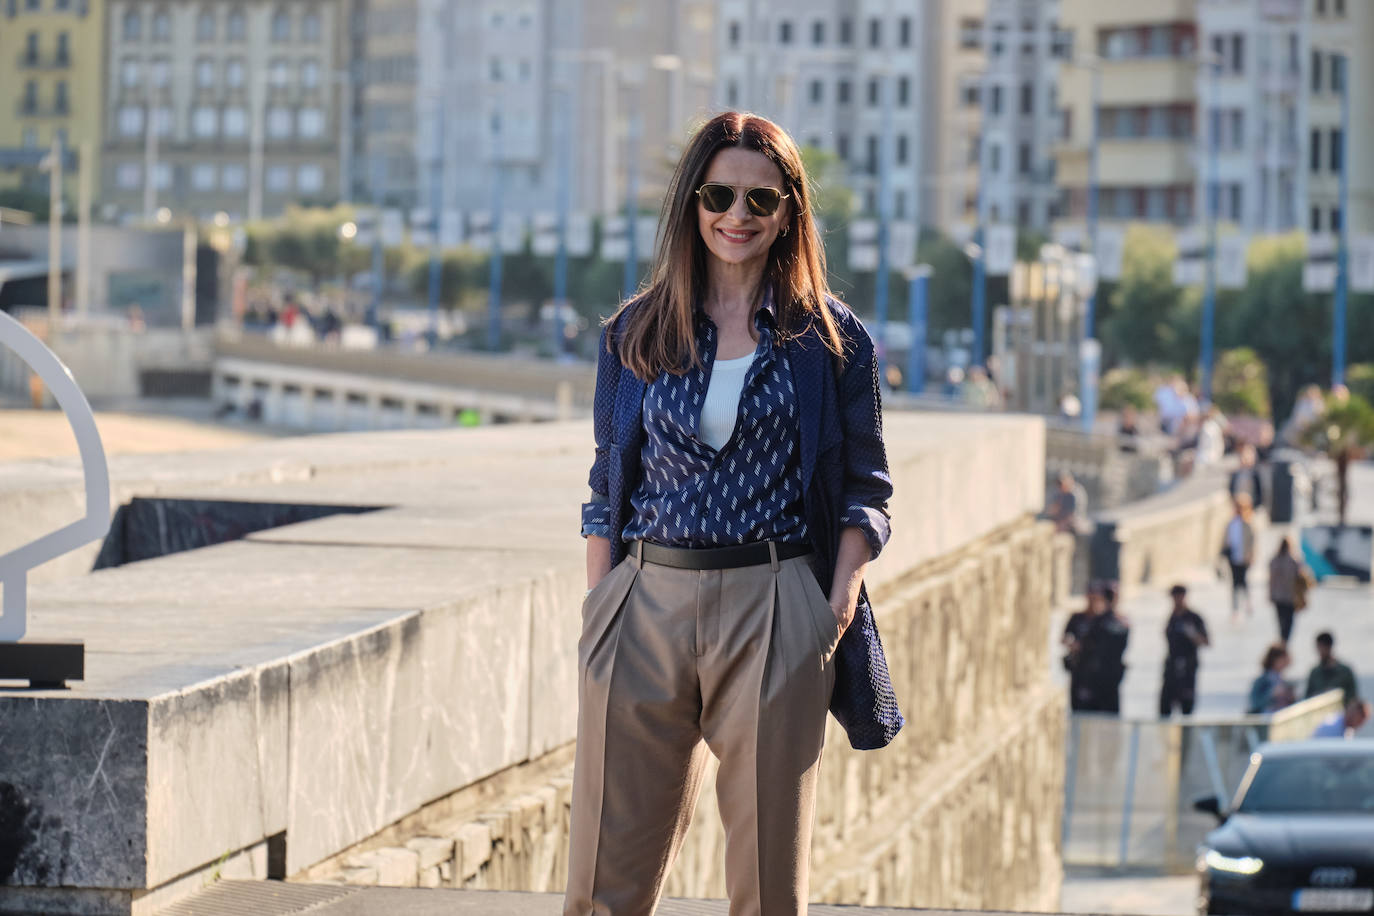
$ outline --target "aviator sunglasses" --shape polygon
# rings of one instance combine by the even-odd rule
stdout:
[[[751,213],[757,216],[766,217],[773,215],[777,210],[781,202],[791,196],[782,194],[778,189],[769,187],[755,187],[746,189],[744,193],[746,205]],[[726,213],[736,200],[736,191],[732,186],[715,183],[705,183],[695,192],[706,210],[713,213]]]

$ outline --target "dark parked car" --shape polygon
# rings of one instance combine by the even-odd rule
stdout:
[[[1374,913],[1374,740],[1324,739],[1262,746],[1253,754],[1229,812],[1222,811],[1219,798],[1199,799],[1195,809],[1215,814],[1221,822],[1199,849],[1198,868],[1201,875],[1200,913],[1263,914],[1319,912]]]

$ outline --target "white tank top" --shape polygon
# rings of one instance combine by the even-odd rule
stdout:
[[[745,356],[728,360],[715,359],[699,423],[699,438],[718,451],[730,440],[736,422],[738,407],[744,381],[756,354],[751,353]]]

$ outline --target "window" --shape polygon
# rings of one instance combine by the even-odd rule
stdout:
[[[1019,226],[1027,226],[1031,221],[1029,204],[1024,200],[1017,203],[1017,220]]]
[[[910,47],[912,35],[912,21],[910,17],[906,16],[900,18],[898,25],[898,46],[904,48]]]
[[[1343,92],[1345,87],[1343,59],[1340,55],[1333,54],[1329,57],[1331,70],[1330,79],[1330,85],[1332,93],[1339,93]]]
[[[232,41],[244,41],[246,38],[246,18],[243,10],[236,8],[229,13],[226,31],[228,39]]]
[[[122,22],[122,36],[124,41],[137,41],[141,39],[142,27],[142,22],[140,14],[136,11],[131,10],[125,13]]]
[[[271,86],[275,88],[285,88],[289,82],[289,69],[288,62],[283,58],[274,58],[269,65],[269,81]]]
[[[215,165],[206,163],[198,163],[191,168],[191,184],[193,189],[197,191],[213,191],[217,186],[218,170]]]
[[[1312,233],[1317,233],[1321,232],[1322,215],[1320,208],[1314,206],[1310,208],[1309,228]]]
[[[310,139],[315,139],[323,136],[325,120],[323,109],[311,107],[301,109],[298,114],[298,122],[297,126],[299,137]]]
[[[974,108],[979,107],[981,94],[980,87],[975,78],[971,79],[966,78],[961,87],[961,98],[963,107]]]
[[[1229,186],[1229,210],[1231,219],[1236,222],[1242,221],[1243,199],[1243,186],[1238,183],[1234,183]]]
[[[1326,14],[1326,6],[1327,8],[1326,0],[1315,0],[1315,8],[1317,16],[1322,16]]]
[[[323,168],[317,164],[304,164],[297,169],[297,191],[304,193],[317,193],[322,190],[324,182]]]
[[[841,133],[836,137],[836,152],[840,160],[847,163],[849,159],[849,135]]]
[[[215,84],[215,65],[214,60],[208,57],[202,57],[196,60],[195,75],[196,88],[205,89],[212,89]]]
[[[1001,149],[999,144],[994,143],[989,145],[989,169],[991,173],[996,174],[1000,172],[1000,157]]]
[[[881,20],[877,18],[872,18],[869,22],[869,46],[872,48],[880,48],[882,43],[881,36]]]
[[[1004,39],[1006,28],[1004,24],[998,23],[993,29],[993,39],[990,49],[990,56],[995,57],[1000,57],[1004,49]]]
[[[40,0],[26,0],[26,11],[38,11],[41,7]]]
[[[1343,134],[1341,128],[1334,128],[1330,130],[1329,151],[1329,161],[1331,173],[1340,173],[1342,169],[1343,141]]]
[[[488,60],[488,78],[489,82],[498,83],[503,81],[503,70],[501,58],[493,57]]]
[[[314,89],[318,88],[320,80],[320,66],[318,60],[308,59],[301,62],[300,67],[300,82],[303,88],[308,89]]]
[[[172,128],[172,112],[169,106],[160,106],[152,110],[152,125],[156,135],[160,138],[165,138],[170,136]]]
[[[26,112],[31,112],[36,110],[38,106],[38,100],[37,85],[34,80],[28,80],[25,85],[25,90],[23,102],[23,107]]]
[[[1320,171],[1322,157],[1321,154],[1321,142],[1322,134],[1320,130],[1315,128],[1310,131],[1309,154],[1309,172],[1316,173]]]
[[[815,46],[822,46],[825,41],[825,29],[826,23],[821,20],[816,20],[812,25],[812,44]]]
[[[1022,83],[1020,90],[1020,112],[1024,115],[1030,115],[1034,113],[1034,86],[1032,82],[1028,81]]]
[[[218,112],[215,108],[207,106],[197,106],[192,113],[192,128],[194,136],[198,139],[212,139],[218,135]]]
[[[810,100],[812,104],[820,104],[823,100],[823,82],[817,79],[810,82]]]
[[[1002,87],[994,84],[991,88],[989,96],[989,112],[993,115],[1000,115],[1002,108]]]
[[[960,21],[959,32],[959,46],[963,49],[970,50],[980,48],[982,44],[982,20],[967,18]]]
[[[136,58],[127,57],[122,59],[120,67],[120,84],[126,88],[133,88],[139,86],[141,79],[141,68],[140,63]]]
[[[848,46],[852,44],[853,37],[852,32],[852,22],[848,17],[839,19],[839,45]]]
[[[206,42],[213,41],[215,37],[216,27],[215,17],[213,11],[207,9],[200,12],[197,18],[196,31],[196,37],[198,42]]]
[[[116,185],[123,190],[136,190],[142,186],[142,170],[140,164],[133,162],[125,162],[119,164],[116,170]]]
[[[895,192],[894,199],[894,217],[900,220],[904,220],[907,216],[907,195],[905,190],[900,189]]]
[[[1051,50],[1051,54],[1054,58],[1066,60],[1073,58],[1074,33],[1072,30],[1056,28],[1053,31]]]
[[[790,45],[792,41],[792,22],[788,20],[783,20],[779,22],[779,32],[778,39],[780,44],[785,45]]]
[[[117,129],[119,134],[124,137],[136,137],[142,134],[144,130],[144,111],[142,107],[136,106],[123,106],[118,110],[117,119]]]
[[[903,75],[898,78],[897,85],[897,102],[899,106],[905,107],[909,104],[910,88],[910,80],[908,76]]]
[[[1340,232],[1342,227],[1341,210],[1339,207],[1332,207],[1330,211],[1329,227],[1332,232]]]
[[[271,21],[271,37],[273,42],[288,42],[291,37],[291,23],[289,15],[284,9],[279,9],[274,14]]]
[[[732,108],[738,106],[738,84],[732,79],[727,83],[726,98],[726,102],[727,106]]]
[[[1237,33],[1231,36],[1230,45],[1229,65],[1230,69],[1233,73],[1240,74],[1244,73],[1244,34]]]
[[[519,81],[523,83],[529,82],[532,76],[532,66],[531,61],[527,58],[521,58],[518,62],[517,70]]]
[[[1345,0],[1333,0],[1333,15],[1339,17],[1344,17],[1346,14],[1346,5]]]
[[[55,90],[55,109],[57,113],[65,113],[69,110],[68,87],[66,80],[60,80],[56,83]]]
[[[1032,150],[1030,144],[1024,142],[1019,144],[1018,151],[1018,172],[1022,175],[1028,175],[1032,170]]]
[[[226,191],[243,191],[246,187],[246,165],[239,163],[223,165],[221,173],[221,188]]]
[[[164,57],[153,58],[150,64],[150,68],[151,80],[154,87],[159,88],[168,88],[170,81],[170,62],[168,58]]]
[[[154,15],[152,22],[152,40],[159,42],[165,42],[170,40],[171,36],[171,26],[169,14],[164,10],[159,10]]]
[[[274,139],[282,139],[289,138],[292,134],[292,124],[293,120],[291,111],[287,108],[280,106],[273,106],[267,110],[267,130],[268,136]]]
[[[728,40],[731,48],[738,48],[740,42],[741,32],[741,27],[739,21],[731,21],[728,26]]]
[[[866,155],[865,168],[870,173],[877,173],[879,165],[879,138],[875,135],[869,135],[866,139]]]
[[[22,146],[26,149],[33,149],[37,148],[38,144],[37,132],[35,128],[31,127],[25,127],[22,136]]]
[[[226,60],[224,82],[227,87],[233,89],[243,88],[245,75],[245,66],[242,57],[233,57]]]
[[[291,186],[291,177],[290,170],[287,166],[279,165],[273,165],[266,169],[266,191],[273,193],[283,193],[289,191]]]
[[[64,31],[57,35],[56,59],[59,66],[69,66],[70,60],[69,33]]]
[[[1311,54],[1311,65],[1310,69],[1311,91],[1314,94],[1322,93],[1323,55],[1320,51],[1313,50]]]
[[[316,11],[310,10],[302,17],[301,32],[301,38],[303,42],[316,43],[320,41],[322,31],[320,14]]]
[[[157,162],[154,168],[153,175],[153,182],[155,187],[159,190],[167,190],[171,188],[172,184],[172,167],[170,163],[164,162]]]
[[[879,105],[881,97],[881,89],[879,80],[876,78],[872,78],[868,81],[867,100],[870,107]]]
[[[836,95],[838,104],[848,104],[850,100],[850,82],[846,79],[839,79],[836,84]]]
[[[1242,149],[1244,145],[1244,111],[1240,109],[1234,109],[1229,112],[1230,145],[1231,149]]]
[[[900,165],[905,165],[908,157],[908,137],[904,134],[899,134],[896,139],[896,163]]]
[[[29,65],[33,65],[37,64],[39,56],[39,34],[35,31],[30,31],[26,37],[25,62]]]
[[[242,139],[247,133],[246,110],[242,107],[235,106],[227,108],[223,111],[222,120],[222,132],[225,138]]]

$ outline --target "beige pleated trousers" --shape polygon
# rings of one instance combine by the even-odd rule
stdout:
[[[585,599],[579,653],[579,721],[571,816],[571,844],[564,916],[646,916],[653,913],[693,813],[709,749],[720,761],[716,791],[726,835],[726,880],[731,916],[793,916],[806,913],[810,841],[826,714],[834,681],[832,658],[838,639],[838,624],[805,556],[737,569],[694,571],[642,562],[632,554],[614,568]]]

